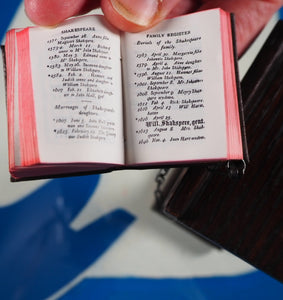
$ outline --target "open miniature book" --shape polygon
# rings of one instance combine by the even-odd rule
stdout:
[[[5,48],[6,60],[10,174],[16,179],[92,171],[96,172],[135,167],[150,168],[159,165],[183,165],[191,163],[239,159],[243,159],[243,142],[240,119],[231,18],[229,14],[217,8],[170,19],[145,32],[137,33],[122,33],[110,26],[102,16],[84,16],[71,19],[53,29],[36,27],[10,30],[7,34]]]

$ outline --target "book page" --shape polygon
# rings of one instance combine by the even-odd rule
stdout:
[[[29,32],[31,64],[38,140],[40,157],[41,162],[51,162],[55,163],[70,162],[123,163],[124,158],[123,139],[121,83],[120,48],[120,37],[118,32],[105,22],[103,16],[87,16],[69,20],[54,29],[36,28],[31,28]]]
[[[166,20],[156,27],[146,32],[135,34],[124,34],[123,39],[122,55],[123,54],[124,89],[126,93],[127,147],[128,162],[132,164],[139,163],[169,162],[193,160],[224,159],[227,153],[225,118],[225,104],[224,100],[222,50],[220,30],[220,17],[219,10],[211,10]]]

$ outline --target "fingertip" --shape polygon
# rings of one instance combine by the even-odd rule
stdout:
[[[26,14],[32,22],[38,25],[45,26],[53,26],[58,24],[70,17],[85,13],[97,7],[98,7],[99,1],[97,0],[60,0],[62,1],[54,0],[48,0],[50,1],[42,0],[24,0]]]
[[[109,22],[117,28],[123,31],[136,32],[144,30],[152,27],[161,21],[169,16],[170,17],[182,14],[192,10],[195,6],[194,1],[192,0],[182,1],[184,0],[145,0],[141,1],[135,0],[101,0],[101,7],[105,15]]]
[[[50,26],[55,25],[59,23],[64,20],[68,16],[68,12],[60,10],[57,9],[54,5],[50,5],[51,1],[50,1],[46,3],[44,1],[32,0],[26,0],[24,1],[25,5],[25,10],[26,14],[30,20],[34,23],[38,25],[46,26]],[[55,4],[56,7],[56,2]]]
[[[118,10],[113,6],[113,2],[110,0],[102,0],[101,3],[101,8],[103,12],[109,23],[110,23],[115,27],[122,31],[131,32],[138,32],[144,30],[150,26],[148,23],[140,24],[136,22],[127,16],[126,16]]]

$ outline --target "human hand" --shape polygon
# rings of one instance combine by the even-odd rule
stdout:
[[[254,39],[271,17],[283,4],[283,0],[186,0],[85,0],[25,0],[25,6],[28,17],[36,24],[46,26],[59,24],[64,20],[70,17],[86,13],[95,8],[101,7],[106,17],[110,23],[121,30],[133,32],[141,31],[153,26],[162,20],[166,18],[179,15],[190,12],[219,7],[229,12],[234,12],[236,19],[236,26],[238,54],[241,55]]]

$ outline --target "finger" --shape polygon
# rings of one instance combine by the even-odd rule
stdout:
[[[36,24],[44,26],[50,26],[58,24],[69,17],[85,13],[99,6],[99,0],[25,0],[25,8],[27,16]]]
[[[101,6],[104,13],[109,22],[117,28],[121,30],[126,31],[135,32],[143,30],[153,26],[162,20],[169,16],[178,15],[182,14],[186,12],[191,11],[196,8],[196,4],[200,1],[188,0],[142,0],[144,1],[136,0],[101,0]]]
[[[200,6],[199,10],[208,9],[213,8],[220,7],[229,12],[233,12],[235,15],[236,30],[237,44],[237,51],[239,56],[244,52],[260,32],[269,20],[278,9],[280,9],[283,4],[283,0],[236,0],[208,0],[202,1],[203,5]]]

